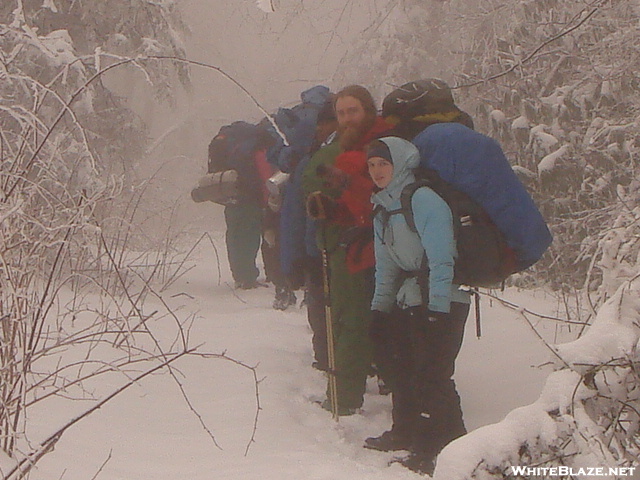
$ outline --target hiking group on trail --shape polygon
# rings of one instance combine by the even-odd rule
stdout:
[[[297,302],[295,291],[303,290],[309,324],[313,333],[314,367],[327,373],[327,396],[322,406],[336,417],[357,414],[363,403],[367,377],[373,372],[378,375],[381,393],[392,392],[392,424],[389,430],[363,441],[366,448],[383,451],[409,451],[399,462],[418,473],[432,474],[439,451],[466,431],[453,375],[475,287],[499,286],[508,276],[534,265],[551,243],[552,237],[534,202],[516,176],[498,143],[475,130],[471,117],[456,106],[449,86],[441,80],[428,79],[408,83],[387,94],[380,113],[370,92],[360,85],[347,86],[333,95],[326,86],[316,86],[301,93],[301,103],[292,108],[283,108],[255,125],[240,121],[222,127],[209,146],[208,174],[191,193],[196,202],[208,200],[225,205],[227,254],[236,289],[258,287],[257,253],[261,249],[266,279],[275,285],[274,308],[284,310]]]

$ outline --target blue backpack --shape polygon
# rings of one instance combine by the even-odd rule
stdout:
[[[237,173],[237,188],[240,201],[261,201],[263,183],[255,165],[255,155],[257,151],[266,148],[272,139],[262,126],[242,121],[237,121],[221,127],[218,133],[211,141],[208,148],[208,173],[217,173],[234,169]]]
[[[208,173],[217,173],[221,171],[232,169],[236,170],[240,173],[252,159],[256,151],[262,147],[267,139],[266,132],[259,126],[242,121],[236,121],[231,124],[221,127],[218,133],[211,141],[208,148]]]
[[[507,245],[515,254],[515,264],[511,273],[521,271],[531,266],[539,260],[552,242],[552,236],[542,216],[527,191],[512,169],[500,146],[495,140],[458,123],[439,123],[427,127],[412,140],[420,152],[422,168],[437,172],[440,179],[466,195],[482,207],[488,216],[502,234]]]
[[[285,146],[283,140],[275,133],[275,129],[270,128],[272,137],[277,141],[268,151],[267,156],[268,160],[282,171],[292,173],[298,163],[310,150],[314,142],[318,114],[330,97],[330,91],[326,86],[318,85],[302,92],[301,97],[302,102],[291,108],[279,108],[272,118],[285,136],[289,145]]]

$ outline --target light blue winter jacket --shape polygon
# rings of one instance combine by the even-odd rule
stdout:
[[[428,187],[420,187],[412,197],[413,214],[418,233],[411,231],[402,214],[389,215],[387,222],[383,222],[384,212],[379,212],[374,219],[374,237],[376,266],[375,273],[375,291],[372,302],[372,309],[389,313],[396,303],[402,308],[422,305],[422,300],[417,279],[403,272],[415,272],[420,269],[425,251],[429,269],[429,310],[448,313],[452,302],[469,303],[469,293],[460,290],[458,285],[452,284],[456,251],[451,210],[443,199]],[[387,187],[371,196],[375,208],[379,206],[388,212],[401,208],[400,196],[404,187],[416,180],[413,171],[419,164],[419,152],[413,144],[398,137],[387,137],[379,139],[389,147],[393,161],[393,178]]]

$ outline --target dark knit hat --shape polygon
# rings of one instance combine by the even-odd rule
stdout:
[[[333,99],[329,98],[322,107],[318,113],[317,120],[318,124],[330,122],[336,120],[336,116],[333,104]]]
[[[388,146],[385,142],[379,140],[375,140],[370,143],[367,149],[367,159],[375,157],[379,157],[384,159],[393,164],[392,156],[390,150]]]
[[[386,96],[383,102],[382,109],[382,116],[386,118],[392,116],[396,117],[400,120],[409,120],[424,115],[436,113],[444,113],[458,110],[455,104],[451,90],[447,83],[441,80],[433,78],[421,80],[407,83],[396,89]]]

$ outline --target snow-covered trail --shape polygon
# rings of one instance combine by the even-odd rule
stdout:
[[[221,353],[258,369],[260,410],[254,441],[245,457],[245,450],[252,436],[257,402],[252,372],[227,361],[218,359],[184,358],[176,364],[182,375],[181,381],[195,409],[199,412],[221,448],[217,448],[183,400],[181,392],[169,375],[162,373],[147,378],[65,433],[53,452],[47,455],[30,476],[34,480],[86,480],[94,477],[103,480],[319,479],[337,480],[421,478],[398,465],[386,466],[392,455],[362,449],[363,438],[381,433],[390,426],[390,398],[378,395],[376,383],[371,379],[362,414],[341,418],[338,424],[314,402],[324,397],[325,377],[312,368],[311,336],[304,311],[297,308],[282,312],[272,310],[273,288],[261,288],[250,291],[231,291],[226,265],[222,265],[223,283],[218,286],[214,255],[203,248],[195,266],[163,296],[184,319],[192,312],[198,312],[189,338],[192,345],[202,344],[201,352]],[[548,354],[527,324],[514,312],[484,300],[482,308],[483,337],[476,340],[474,322],[471,316],[456,375],[468,429],[501,420],[509,410],[536,400],[546,373],[530,366],[545,363]],[[506,296],[524,306],[547,313],[553,312],[553,302],[541,293],[509,291]],[[49,422],[68,417],[67,404],[61,401],[52,409],[33,413],[31,419],[44,430],[53,429]],[[539,326],[550,335],[554,326]]]

